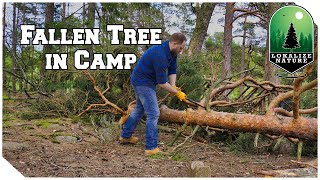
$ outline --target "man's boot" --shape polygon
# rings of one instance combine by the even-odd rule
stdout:
[[[159,153],[160,151],[161,150],[157,147],[158,148],[155,148],[151,150],[145,150],[145,153],[148,155],[154,155]]]
[[[139,139],[137,137],[131,136],[133,137],[127,138],[120,137],[119,140],[120,143],[127,143],[136,144],[137,143]]]

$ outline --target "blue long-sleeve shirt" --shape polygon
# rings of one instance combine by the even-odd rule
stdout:
[[[138,62],[134,69],[131,77],[131,81],[132,85],[137,86],[147,86],[151,87],[155,89],[157,84],[163,84],[168,82],[168,76],[172,74],[176,74],[177,62],[177,56],[172,56],[170,52],[169,41],[165,41],[160,45],[155,45],[148,49],[143,55]]]

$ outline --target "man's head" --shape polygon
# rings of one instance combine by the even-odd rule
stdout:
[[[171,54],[175,56],[181,53],[185,46],[186,42],[186,38],[184,34],[180,33],[174,33],[169,39],[169,45]]]

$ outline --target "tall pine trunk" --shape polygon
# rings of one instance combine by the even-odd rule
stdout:
[[[243,33],[242,48],[241,60],[241,64],[240,71],[242,72],[244,71],[246,67],[245,58],[246,42],[245,44],[246,40],[246,33],[247,31],[246,26],[247,20],[247,16],[245,16],[245,18],[243,26],[244,26],[243,29]],[[245,87],[241,86],[240,87],[240,95],[243,91],[243,88]],[[241,75],[241,78],[244,78],[245,76],[245,75],[243,72]]]
[[[15,92],[16,92],[16,76],[15,78],[16,72],[16,46],[17,41],[16,24],[16,13],[17,5],[15,2],[13,5],[13,20],[12,29],[13,27],[12,36],[12,67],[13,68],[12,71],[13,74],[12,79],[12,91]]]
[[[230,77],[231,71],[231,67],[232,41],[232,27],[234,12],[234,7],[235,3],[226,3],[225,26],[224,24],[224,35],[223,54],[223,58],[224,58],[222,70],[222,76],[220,77],[225,78]]]
[[[189,44],[188,53],[189,56],[193,54],[198,53],[200,52],[207,33],[208,28],[212,14],[216,4],[214,3],[202,3],[200,8],[196,9],[196,26],[193,32],[193,34]]]
[[[82,11],[83,24],[83,28],[85,28],[86,16],[86,11],[85,6],[86,6],[85,2],[83,2]]]
[[[54,8],[54,3],[47,3],[46,5],[46,9],[45,26],[45,33],[46,37],[50,37],[48,35],[48,30],[51,26],[53,22]],[[43,77],[47,76],[45,74],[45,54],[48,53],[53,53],[51,52],[52,48],[52,45],[44,45],[43,52],[42,60],[43,59],[40,71],[41,76]]]
[[[87,28],[91,28],[91,29],[95,27],[95,9],[96,3],[88,3],[88,15]],[[87,45],[87,49],[92,56],[93,53],[93,46],[91,45]]]
[[[270,62],[269,61],[269,23],[267,23],[266,22],[267,29],[266,27],[267,33],[266,45],[265,58],[265,71],[264,80],[273,82],[277,84],[278,84],[278,79],[275,74],[275,69],[276,69],[272,63]],[[268,11],[267,18],[267,22],[270,20],[274,12],[280,7],[279,3],[269,3],[267,13]]]
[[[24,20],[23,17],[23,13],[24,3],[21,3],[20,9],[21,7],[22,11],[18,8],[17,15],[18,19],[17,17],[17,25],[19,28],[19,26],[22,20],[22,24]],[[20,92],[23,91],[23,79],[21,78],[18,79],[19,85],[19,90]],[[19,66],[19,76],[23,77],[23,67]],[[22,57],[24,49],[23,45],[19,46],[21,47],[21,61],[24,61],[23,56]],[[19,33],[19,38],[21,38],[20,35]]]
[[[3,19],[2,23],[3,27],[3,53],[2,52],[3,58],[2,56],[3,62],[3,69],[6,69],[5,64],[5,56],[6,52],[5,43],[5,36],[6,20],[6,2],[4,2],[3,7]],[[6,90],[7,84],[7,77],[5,72],[3,70],[3,89]]]
[[[66,17],[66,4],[64,1],[62,4],[62,21],[64,21]]]

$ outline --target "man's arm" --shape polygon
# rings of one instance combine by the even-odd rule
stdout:
[[[168,91],[176,96],[180,101],[184,101],[184,103],[187,99],[187,97],[185,93],[180,90],[181,91],[179,91],[172,86],[167,82],[163,84],[159,84],[160,87]]]
[[[174,89],[172,85],[171,85],[167,82],[163,84],[158,84],[160,87],[164,89],[173,94],[177,94],[178,92],[175,88]]]
[[[169,82],[169,83],[171,86],[175,86],[176,84],[176,74],[172,74],[168,76]]]

